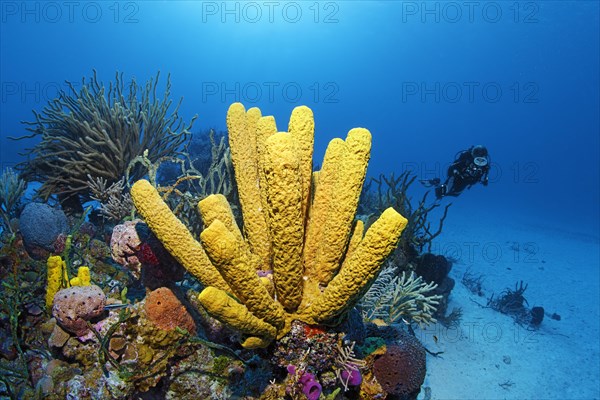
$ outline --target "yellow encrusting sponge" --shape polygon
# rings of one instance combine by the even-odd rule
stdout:
[[[87,286],[91,285],[91,279],[89,267],[85,266],[82,266],[78,268],[78,273],[76,277],[71,278],[70,283],[71,286]]]
[[[57,256],[50,256],[47,260],[47,275],[46,298],[46,304],[47,308],[51,308],[53,304],[55,294],[61,289],[70,286],[65,262],[61,256],[55,255]]]

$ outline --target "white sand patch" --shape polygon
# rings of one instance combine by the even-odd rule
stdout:
[[[427,376],[424,386],[431,388],[431,399],[600,399],[600,379],[599,330],[600,310],[599,240],[597,234],[579,233],[576,227],[552,226],[552,221],[539,223],[527,218],[516,218],[510,215],[499,215],[497,209],[492,216],[453,206],[442,235],[432,251],[454,256],[458,259],[450,274],[456,281],[448,311],[455,307],[462,307],[463,315],[459,328],[448,329],[438,324],[416,334],[431,352],[443,351],[439,358],[428,356]],[[485,307],[488,298],[493,292],[498,296],[506,288],[514,289],[517,282],[522,280],[529,285],[524,295],[530,306],[543,306],[547,315],[538,330],[530,330],[515,323],[511,317]],[[460,282],[464,273],[469,267],[472,273],[484,275],[484,298],[473,294]],[[561,321],[551,319],[548,314],[560,314]],[[423,389],[418,399],[426,399]]]

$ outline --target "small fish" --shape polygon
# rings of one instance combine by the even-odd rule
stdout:
[[[435,335],[433,335],[433,339],[436,344],[438,344],[438,337]]]
[[[104,309],[109,309],[107,310],[123,308],[130,306],[132,304],[110,304],[105,306]]]

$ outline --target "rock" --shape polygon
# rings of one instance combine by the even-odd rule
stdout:
[[[71,337],[69,333],[64,330],[58,325],[54,325],[54,328],[48,340],[49,347],[53,347],[62,348],[66,343],[70,337]]]

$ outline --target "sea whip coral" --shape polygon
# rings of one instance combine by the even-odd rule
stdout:
[[[187,126],[178,115],[179,104],[169,112],[172,102],[169,98],[171,84],[168,76],[164,96],[156,96],[159,74],[144,85],[140,85],[134,80],[127,85],[124,81],[122,75],[117,73],[114,81],[108,87],[98,81],[95,70],[91,79],[82,79],[79,90],[70,82],[66,82],[71,90],[59,92],[58,98],[51,100],[41,113],[34,112],[35,122],[25,122],[32,134],[18,138],[22,139],[37,136],[42,139],[28,153],[27,161],[16,165],[25,181],[36,181],[42,184],[37,194],[45,200],[53,194],[59,194],[63,199],[81,194],[89,196],[88,175],[105,178],[111,184],[125,177],[130,162],[145,152],[150,160],[154,161],[175,151],[189,136],[194,117]],[[143,174],[142,169],[134,169],[131,176],[135,179]]]

